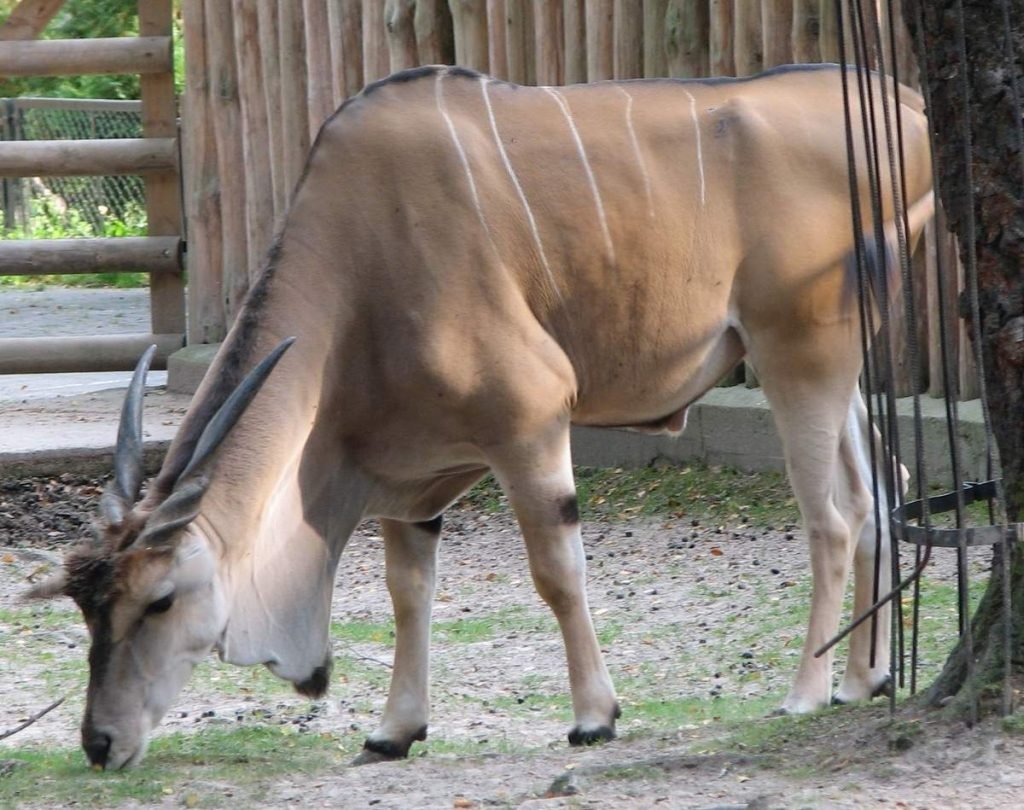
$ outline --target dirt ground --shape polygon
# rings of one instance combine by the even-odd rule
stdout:
[[[522,543],[509,516],[459,509],[447,517],[434,621],[448,630],[434,636],[432,737],[407,761],[265,780],[257,806],[420,808],[801,808],[805,807],[1024,808],[1024,739],[1001,731],[995,720],[973,729],[904,707],[893,720],[884,706],[834,710],[806,725],[763,716],[784,697],[799,652],[806,607],[806,553],[800,532],[791,527],[760,529],[706,525],[688,519],[638,520],[586,526],[591,605],[623,706],[619,740],[588,750],[568,748],[567,682],[560,640],[529,579]],[[372,728],[384,702],[389,656],[387,641],[336,642],[336,654],[365,671],[339,667],[327,699],[311,703],[245,670],[217,664],[193,680],[159,729],[161,733],[256,722],[294,726],[296,733],[343,732],[358,741]],[[69,477],[0,483],[0,611],[25,610],[18,598],[27,581],[87,529],[99,482]],[[70,603],[51,603],[29,627],[0,620],[0,732],[58,697],[42,663],[16,651],[45,648],[82,661],[89,641],[81,623],[46,621],[47,610],[69,611]],[[383,623],[391,618],[383,584],[382,548],[373,523],[366,523],[352,540],[341,561],[334,610],[337,621]],[[7,747],[75,746],[84,697],[82,683],[71,683],[66,704],[0,745],[0,762]],[[704,710],[701,721],[651,720],[650,703],[689,700]],[[455,621],[497,617],[501,631],[469,643],[452,638]],[[740,726],[716,719],[715,707],[762,706],[756,718]],[[233,803],[230,785],[204,785]],[[155,806],[178,807],[189,804],[176,794]],[[793,733],[771,733],[785,722]]]

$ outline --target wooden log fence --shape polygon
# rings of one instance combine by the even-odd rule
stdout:
[[[142,175],[149,235],[145,237],[0,241],[0,273],[29,275],[144,271],[150,274],[151,334],[142,335],[109,335],[60,338],[0,338],[0,373],[124,370],[132,368],[141,352],[153,342],[159,346],[154,368],[163,367],[170,353],[184,345],[186,329],[177,105],[174,86],[172,47],[172,0],[138,0],[139,36],[88,40],[34,40],[59,10],[64,0],[21,0],[0,28],[0,76],[41,76],[128,73],[140,74],[142,138],[125,139],[0,141],[0,177]],[[33,105],[45,108],[47,100],[36,100]]]
[[[185,176],[190,225],[190,259],[196,271],[190,340],[212,341],[223,335],[285,209],[310,141],[320,124],[342,100],[391,71],[423,64],[462,64],[517,83],[554,84],[657,76],[688,77],[747,75],[777,64],[837,59],[840,24],[834,0],[308,0],[280,5],[270,0],[184,0],[188,80]],[[902,27],[895,32],[899,50],[886,61],[895,62],[904,80],[916,80],[909,42]],[[911,380],[904,357],[897,356],[902,394],[929,382]],[[235,46],[231,52],[211,33],[234,26]],[[848,18],[843,20],[848,58],[852,58],[854,43]],[[222,62],[236,59],[237,83],[223,78],[230,75]],[[237,130],[223,124],[236,116],[243,122]],[[936,317],[924,311],[922,329]],[[941,371],[932,367],[927,379],[941,378]],[[188,29],[206,27],[205,37]],[[747,383],[756,382],[748,369]]]
[[[835,0],[295,0],[182,0],[186,55],[183,152],[190,280],[188,339],[192,342],[220,341],[257,271],[302,170],[309,145],[321,124],[343,100],[392,71],[424,64],[462,64],[517,83],[556,84],[645,77],[745,76],[776,64],[838,59],[838,32],[844,29],[846,54],[852,59],[854,44],[849,19],[837,19]],[[173,177],[174,133],[150,131],[145,146],[121,143],[114,158],[105,146],[83,143],[72,148],[43,143],[14,156],[0,143],[0,172],[42,173],[55,158],[68,171],[99,167]],[[124,60],[145,76],[164,77],[167,28],[153,24],[137,40],[103,49],[89,42],[63,52],[46,42],[8,43],[23,50],[0,49],[0,73],[74,65],[101,72]],[[903,24],[893,34],[898,52],[884,56],[910,84],[917,76]],[[169,0],[140,0],[139,9],[169,25]],[[54,0],[22,0],[22,21],[49,13]],[[932,359],[926,381],[901,381],[903,392],[942,378]],[[922,329],[934,328],[938,316],[924,311]],[[922,300],[937,301],[937,292],[922,290]],[[873,59],[877,42],[866,45]],[[153,278],[174,275],[160,271]]]

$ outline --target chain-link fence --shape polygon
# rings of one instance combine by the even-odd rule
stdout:
[[[92,177],[3,178],[0,201],[5,235],[29,238],[54,238],[80,236],[114,236],[144,233],[145,224],[144,187],[140,176]],[[0,100],[0,140],[44,140],[142,137],[141,101],[18,98]]]

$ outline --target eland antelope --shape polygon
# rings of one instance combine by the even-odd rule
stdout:
[[[336,569],[347,539],[365,516],[380,518],[396,631],[393,677],[383,715],[358,761],[403,757],[427,731],[429,637],[441,514],[489,470],[507,495],[523,533],[536,589],[557,617],[565,645],[575,722],[568,741],[578,745],[613,738],[619,708],[588,609],[569,437],[572,424],[679,433],[688,407],[745,356],[753,364],[773,409],[810,546],[814,590],[803,658],[782,710],[807,713],[833,700],[830,655],[812,655],[837,629],[845,581],[853,564],[857,610],[869,605],[875,559],[868,424],[857,382],[862,362],[841,73],[834,65],[775,69],[752,79],[628,81],[564,87],[519,87],[458,68],[425,67],[393,75],[346,102],[322,127],[264,268],[194,400],[160,470],[141,498],[140,417],[144,357],[126,400],[112,483],[101,500],[99,536],[69,551],[63,570],[34,588],[35,597],[67,594],[79,604],[91,633],[90,676],[81,737],[91,763],[113,769],[133,764],[193,668],[212,648],[234,665],[264,664],[304,695],[324,694],[332,665],[328,630]],[[926,123],[919,97],[904,88],[902,103],[909,241],[915,241],[933,207]],[[855,631],[838,700],[868,699],[888,682],[888,620]],[[855,137],[865,241],[873,240],[864,145]],[[884,234],[895,240],[890,174],[882,166]]]

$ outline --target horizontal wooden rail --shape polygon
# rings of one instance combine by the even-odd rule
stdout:
[[[173,68],[171,37],[125,37],[69,40],[39,40],[4,42],[0,46],[0,74],[6,77],[23,76],[53,76],[99,74],[147,74],[171,72]]]
[[[142,271],[151,273],[172,272],[182,269],[182,240],[176,236],[159,237],[128,237],[18,240],[0,240],[0,273],[7,275],[36,275]]]
[[[3,103],[11,105],[18,110],[32,109],[67,110],[90,112],[126,112],[141,114],[142,108],[142,102],[138,100],[104,99],[79,99],[21,96],[16,98],[5,99]]]
[[[102,371],[124,371],[133,369],[141,355],[150,345],[156,344],[158,348],[152,365],[153,369],[166,369],[168,356],[184,346],[184,334],[124,334],[96,336],[9,338],[0,339],[0,374],[53,373],[72,373]]]
[[[136,139],[100,139],[0,142],[0,177],[51,176],[59,177],[84,175],[99,176],[137,174],[151,170],[177,169],[177,140],[173,138],[140,138]]]

